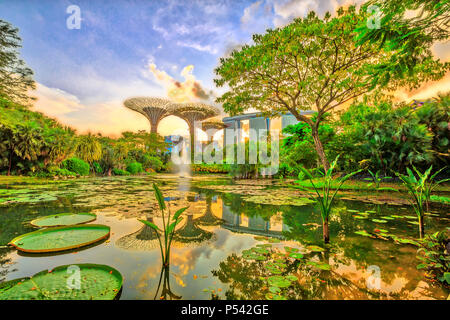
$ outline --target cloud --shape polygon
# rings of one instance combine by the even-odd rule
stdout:
[[[262,2],[262,0],[261,0],[252,4],[244,9],[244,13],[242,17],[241,18],[241,22],[242,24],[246,24],[253,21],[254,18],[259,9]]]
[[[189,65],[184,68],[183,69],[180,74],[186,81],[181,82],[175,79],[168,74],[164,71],[158,69],[154,63],[150,63],[149,66],[150,71],[152,72],[158,82],[166,89],[167,95],[171,100],[178,102],[188,102],[200,100],[209,100],[211,96],[211,92],[209,93],[205,90],[197,80],[193,73],[194,65]]]

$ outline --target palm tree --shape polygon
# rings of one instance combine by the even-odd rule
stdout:
[[[100,159],[102,155],[102,147],[96,136],[90,133],[86,135],[79,136],[78,141],[76,147],[76,154],[83,160],[89,163],[92,168],[92,163]]]

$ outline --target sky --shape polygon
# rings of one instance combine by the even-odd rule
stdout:
[[[223,93],[224,88],[216,88],[214,84],[214,70],[218,65],[219,59],[241,45],[251,42],[252,34],[263,33],[266,29],[286,25],[296,17],[305,16],[311,9],[322,15],[327,11],[334,12],[339,6],[362,2],[362,0],[169,0],[97,0],[93,1],[71,0],[0,0],[0,18],[9,22],[19,29],[19,34],[23,41],[21,55],[33,72],[38,88],[31,94],[38,99],[33,108],[77,129],[80,132],[100,132],[105,135],[116,136],[123,131],[149,130],[148,120],[143,116],[125,108],[122,103],[125,99],[135,96],[147,96],[168,97],[177,101],[190,101],[195,100],[214,104],[215,97]],[[413,92],[401,92],[402,99],[427,98],[450,88],[450,74],[437,83],[428,83]],[[158,132],[163,135],[187,134],[187,124],[178,118],[172,116],[162,120]],[[74,11],[67,11],[72,4],[80,7],[80,29],[67,28]],[[450,61],[449,44],[436,44],[432,51],[443,60]],[[191,94],[194,87],[196,94]]]

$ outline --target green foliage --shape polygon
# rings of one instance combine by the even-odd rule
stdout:
[[[163,223],[163,227],[162,231],[156,224],[146,220],[139,220],[139,221],[155,230],[158,237],[159,244],[163,267],[168,267],[170,263],[170,253],[173,236],[174,236],[176,227],[182,220],[183,218],[179,216],[189,207],[182,208],[178,210],[171,216],[170,209],[166,206],[164,198],[158,186],[154,182],[153,186],[154,190],[159,206],[162,216]]]
[[[422,174],[417,168],[413,166],[413,168],[418,177],[407,167],[407,175],[397,173],[395,174],[399,177],[403,184],[407,188],[408,192],[411,197],[411,202],[417,215],[419,220],[420,235],[421,239],[424,235],[424,214],[426,209],[425,206],[428,206],[431,197],[431,193],[434,188],[441,183],[448,181],[450,181],[450,179],[445,179],[438,181],[433,180],[443,169],[431,174],[432,170],[432,165]]]
[[[320,211],[323,223],[323,234],[324,242],[327,243],[329,242],[329,238],[328,221],[331,211],[335,197],[343,184],[347,180],[354,175],[363,170],[356,171],[348,174],[340,178],[337,178],[337,185],[332,188],[332,184],[336,179],[332,175],[335,168],[337,164],[339,156],[337,157],[330,166],[330,168],[324,173],[322,173],[323,177],[322,186],[321,188],[317,186],[313,181],[313,176],[311,172],[307,169],[303,167],[299,167],[304,174],[309,180],[315,192],[315,195],[313,195],[314,200],[318,203],[320,207]]]
[[[417,269],[421,269],[426,271],[426,276],[432,279],[438,280],[443,285],[450,288],[450,253],[448,250],[447,246],[449,242],[449,236],[447,232],[441,231],[427,236],[418,242],[420,247],[417,252],[418,253],[417,258],[422,261],[417,267]]]
[[[129,163],[126,169],[130,174],[136,174],[141,173],[143,172],[143,168],[141,163],[137,162],[133,162]]]
[[[143,162],[142,163],[144,169],[151,169],[157,172],[163,171],[164,165],[163,161],[159,158],[155,156],[152,156],[148,154],[144,154],[141,159],[142,159]]]
[[[67,159],[62,162],[62,169],[66,169],[79,175],[84,176],[89,175],[90,168],[89,164],[82,160],[74,157],[74,158]]]
[[[55,176],[76,176],[76,173],[68,170],[64,168],[60,168],[55,171],[51,173]]]
[[[225,164],[207,164],[203,163],[201,164],[195,164],[191,165],[191,168],[192,172],[199,173],[229,173],[230,170],[229,165]]]
[[[77,143],[75,152],[78,157],[90,164],[96,161],[101,159],[102,152],[102,148],[100,143],[96,137],[90,133],[86,135],[82,135],[77,138]]]
[[[126,175],[130,175],[130,173],[128,171],[116,168],[115,167],[112,171],[114,175],[124,176]]]
[[[369,28],[367,21],[361,21],[355,30],[358,34],[358,44],[369,44],[383,52],[392,55],[388,61],[375,62],[373,66],[373,83],[382,83],[393,80],[398,81],[400,85],[407,85],[414,88],[422,82],[430,80],[436,80],[444,76],[450,66],[449,62],[443,63],[431,56],[431,47],[437,41],[445,41],[450,35],[448,27],[450,20],[450,0],[370,0],[363,5],[361,10],[366,11],[368,6],[375,5],[381,10],[381,20],[378,28]]]
[[[24,61],[19,58],[20,54],[18,50],[21,46],[21,39],[18,34],[19,30],[6,21],[0,19],[0,98],[5,99],[19,103],[29,104],[32,99],[28,95],[29,90],[35,89],[35,83],[32,77],[33,73],[31,69],[26,66]]]

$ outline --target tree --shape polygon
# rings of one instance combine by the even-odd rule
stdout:
[[[417,65],[427,66],[432,68],[434,63],[430,56],[430,47],[437,41],[446,41],[450,35],[450,0],[370,0],[362,6],[362,11],[371,10],[373,14],[379,13],[379,25],[375,27],[363,20],[355,30],[358,34],[358,44],[369,43],[386,52],[393,53],[389,60],[378,64],[373,77],[374,81],[382,81],[386,79],[402,77],[404,73],[414,74],[414,70]],[[446,63],[446,71],[450,64]]]
[[[34,100],[27,95],[28,90],[35,88],[35,83],[32,78],[33,73],[31,69],[26,66],[24,61],[19,58],[18,48],[20,48],[21,39],[18,35],[18,29],[13,27],[7,22],[0,19],[0,97],[5,98],[13,102],[27,104],[32,100]]]
[[[307,123],[310,127],[316,151],[326,171],[330,167],[319,136],[318,129],[325,113],[330,112],[347,102],[372,90],[379,89],[394,89],[400,85],[416,86],[422,81],[443,76],[442,70],[445,66],[429,57],[426,61],[413,67],[414,73],[407,78],[390,81],[386,79],[374,82],[373,75],[377,71],[376,66],[388,62],[393,53],[384,51],[369,43],[357,44],[355,37],[357,33],[353,30],[366,21],[368,14],[364,12],[356,13],[355,7],[352,6],[345,10],[340,8],[333,19],[327,12],[323,20],[319,19],[314,12],[310,12],[306,18],[297,20],[282,29],[267,30],[266,34],[253,36],[254,43],[232,52],[230,57],[220,59],[220,66],[215,70],[217,77],[214,81],[218,87],[228,84],[230,90],[216,100],[222,102],[225,111],[235,114],[254,107],[269,116],[275,116],[285,112],[290,112],[300,121]],[[313,109],[318,112],[314,121],[299,112],[306,109]]]
[[[83,160],[87,162],[91,165],[93,164],[91,163],[100,159],[102,155],[102,147],[97,137],[89,133],[86,135],[79,136],[76,148],[76,154]]]

